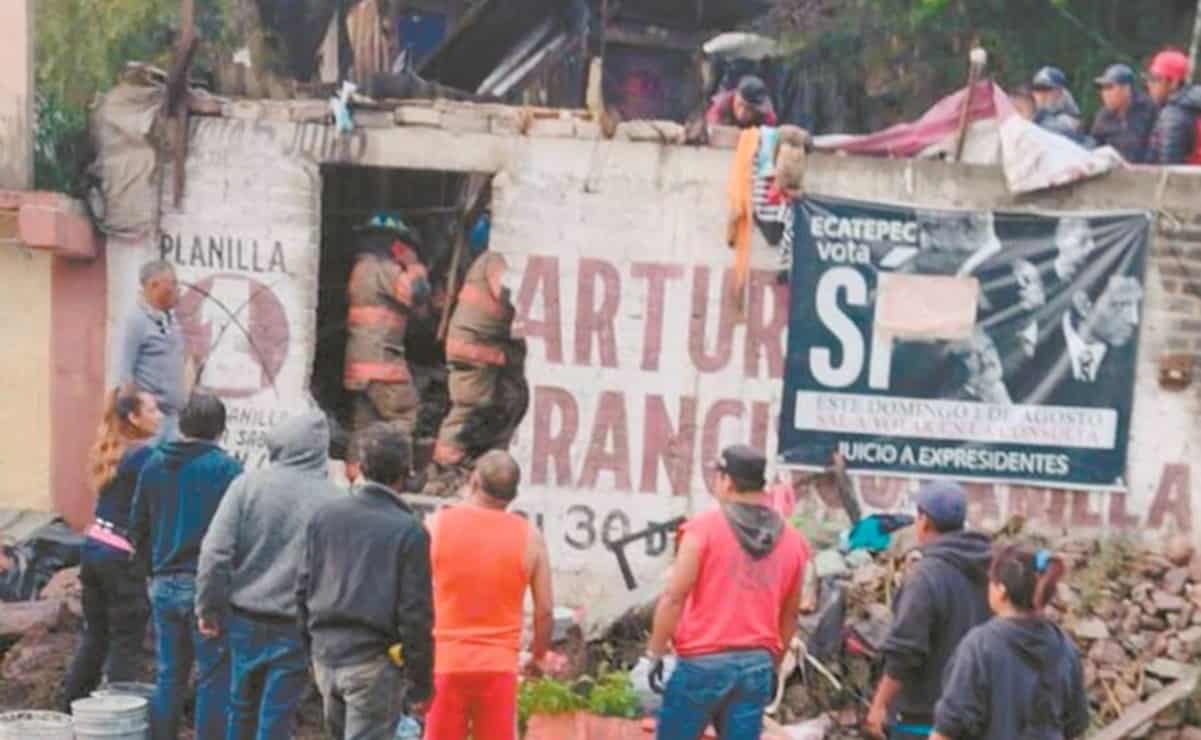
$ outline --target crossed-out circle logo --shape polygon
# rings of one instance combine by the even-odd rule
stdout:
[[[250,277],[235,273],[223,273],[209,276],[183,288],[177,312],[189,351],[196,363],[197,387],[225,398],[246,398],[273,387],[287,357],[290,339],[290,329],[285,308],[271,287]]]

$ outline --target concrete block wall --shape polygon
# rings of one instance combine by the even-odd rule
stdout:
[[[676,124],[651,122],[620,126],[612,139],[598,138],[600,124],[581,114],[458,104],[405,103],[364,125],[345,135],[320,122],[312,101],[254,104],[205,107],[229,118],[195,120],[189,169],[224,167],[217,153],[234,140],[290,167],[320,163],[494,173],[493,247],[511,257],[512,285],[530,347],[527,373],[534,396],[513,448],[528,477],[518,506],[544,527],[555,563],[556,585],[569,603],[622,605],[651,591],[671,555],[662,542],[649,542],[632,552],[644,590],[626,594],[605,540],[708,504],[703,464],[723,443],[745,441],[774,449],[787,310],[786,288],[774,283],[776,255],[760,243],[755,246],[747,314],[730,312],[720,299],[733,259],[724,242],[729,148],[680,146]],[[1008,193],[998,168],[818,155],[810,157],[807,187],[816,194],[947,207],[1061,210],[1145,209],[1163,213],[1150,266],[1140,347],[1128,493],[1099,493],[1010,486],[971,486],[973,523],[987,528],[1018,512],[1042,529],[1080,533],[1201,531],[1201,502],[1192,483],[1200,437],[1201,377],[1181,392],[1165,391],[1158,384],[1160,356],[1179,350],[1201,356],[1201,174],[1157,170],[1117,172],[1095,181],[1017,199]],[[905,508],[912,483],[882,476],[863,476],[856,479],[867,509]],[[263,229],[283,228],[297,214],[264,203],[255,214]],[[256,203],[253,179],[231,177],[225,199]],[[171,218],[184,231],[205,226],[205,213],[186,209]],[[825,505],[833,492],[810,488],[803,494]],[[718,130],[712,140],[732,147],[733,132]],[[279,388],[284,400],[305,388]]]

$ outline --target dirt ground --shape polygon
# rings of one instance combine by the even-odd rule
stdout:
[[[64,611],[63,618],[53,627],[36,627],[14,643],[0,645],[0,712],[20,710],[56,710],[59,693],[68,667],[77,645],[81,620],[69,611]],[[320,699],[314,684],[310,686],[300,713],[300,722],[295,735],[296,740],[320,740],[325,737],[321,727],[322,716]],[[139,680],[153,682],[154,668],[152,644],[148,633],[146,657]],[[180,736],[185,740],[195,740],[192,731],[188,728]]]

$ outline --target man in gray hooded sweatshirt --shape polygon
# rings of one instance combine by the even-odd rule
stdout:
[[[289,417],[266,435],[271,463],[267,468],[245,474],[231,485],[203,542],[197,580],[196,610],[202,634],[227,634],[231,658],[231,702],[226,737],[235,740],[282,740],[292,737],[295,716],[307,679],[307,657],[299,626],[295,587],[305,532],[314,511],[342,495],[326,475],[330,434],[326,417],[317,410]]]

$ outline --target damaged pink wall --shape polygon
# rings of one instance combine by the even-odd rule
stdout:
[[[52,265],[51,362],[51,409],[52,413],[51,478],[51,498],[55,509],[61,513],[74,528],[81,529],[89,524],[93,516],[94,496],[89,490],[85,475],[86,459],[102,409],[105,367],[106,295],[107,286],[105,257],[102,249],[98,258],[86,261],[77,261],[55,258]]]

